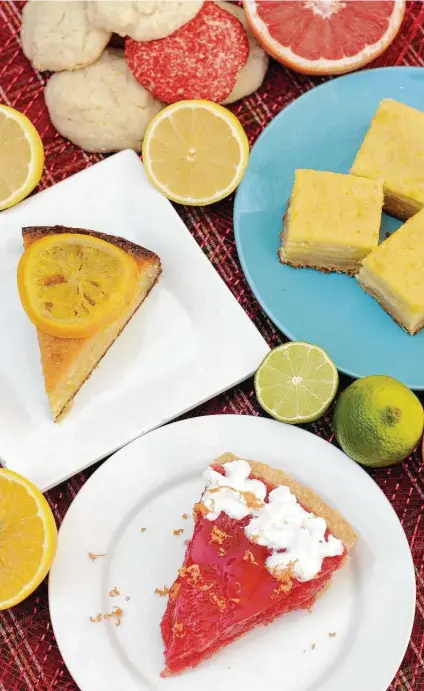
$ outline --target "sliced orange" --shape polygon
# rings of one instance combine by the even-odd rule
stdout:
[[[15,109],[4,105],[0,105],[0,211],[17,203],[27,196],[37,185],[42,175],[44,160],[44,153],[41,139],[36,129],[27,117]]]
[[[57,530],[52,512],[44,496],[32,483],[12,471],[0,468],[0,610],[7,609],[21,602],[33,592],[46,576],[52,564],[56,550]]]
[[[137,288],[138,268],[133,257],[115,245],[97,237],[76,233],[51,234],[33,243],[23,254],[18,265],[18,288],[22,304],[29,318],[41,332],[61,338],[87,338],[119,317],[134,297]]]
[[[278,1],[260,0],[243,0],[248,22],[253,32],[264,49],[278,61],[300,73],[325,75],[346,73],[357,69],[369,63],[386,50],[399,31],[405,11],[406,0],[282,0]]]

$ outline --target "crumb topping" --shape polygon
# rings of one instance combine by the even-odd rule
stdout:
[[[243,560],[253,564],[256,565],[258,565],[258,563],[255,559],[254,555],[253,554],[250,550],[246,550],[243,557]]]
[[[159,588],[154,589],[154,593],[160,595],[158,596],[164,597],[170,593],[171,592],[169,588],[168,588],[165,584],[163,589]]]
[[[332,638],[336,636],[337,635],[336,632],[331,632],[328,634],[330,638]]]
[[[226,549],[225,551],[224,547],[219,547],[218,551],[218,555],[221,557],[224,557],[226,554]]]
[[[173,530],[173,534],[174,536],[178,536],[182,534],[184,529],[180,528],[181,529],[175,529]]]
[[[88,556],[93,562],[98,558],[100,558],[106,556],[108,555],[105,553],[100,554],[96,554],[91,552],[88,552]]]
[[[112,611],[113,612],[107,613],[99,613],[94,617],[90,617],[90,621],[94,623],[98,623],[104,620],[110,619],[114,618],[116,627],[120,626],[123,614],[123,610],[120,608],[115,606]]]
[[[144,527],[140,528],[140,532],[144,533],[145,531],[146,533],[146,529],[147,528]]]
[[[120,595],[120,593],[119,589],[115,586],[109,593],[109,596],[112,597],[116,597]]]
[[[186,520],[188,519],[188,515],[185,513],[182,514],[182,519]]]

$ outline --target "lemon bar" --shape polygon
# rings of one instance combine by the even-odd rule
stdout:
[[[352,175],[301,169],[296,171],[294,184],[287,211],[285,215],[279,257],[281,262],[296,267],[309,267],[325,272],[341,272],[353,275],[359,270],[362,259],[378,245],[383,201],[383,185],[381,180],[372,180],[356,177]]]
[[[383,178],[385,199],[384,211],[405,221],[424,207],[424,112],[415,109],[391,99],[385,99],[381,101],[351,169],[352,174],[373,179]]]
[[[356,278],[363,289],[375,298],[400,326],[412,335],[418,333],[424,326],[424,210],[422,210],[397,230],[366,258]]]

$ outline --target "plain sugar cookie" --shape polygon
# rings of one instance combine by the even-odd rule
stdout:
[[[255,92],[263,83],[269,64],[269,56],[262,48],[256,39],[249,27],[244,10],[239,6],[225,2],[217,2],[218,5],[230,13],[240,21],[247,33],[249,44],[249,56],[246,64],[239,72],[235,86],[232,91],[222,104],[227,105],[235,102]]]
[[[45,88],[45,99],[52,123],[59,133],[76,145],[89,152],[111,152],[130,148],[140,152],[142,142],[146,128],[152,118],[163,106],[141,86],[133,77],[127,65],[122,51],[108,48],[94,64],[74,72],[63,72],[52,75]]]
[[[247,34],[242,25],[236,18],[213,2],[205,2],[201,10],[193,20],[167,38],[148,42],[137,42],[130,38],[126,40],[125,54],[129,66],[137,81],[162,102],[171,103],[187,99],[208,99],[219,103],[229,95],[235,86],[238,74],[247,61],[249,50]]]
[[[202,7],[203,0],[142,0],[138,1],[126,0],[89,0],[88,5],[88,15],[94,26],[116,33],[122,36],[128,36],[138,41],[148,41],[163,38],[171,34],[193,19]]]
[[[87,3],[78,0],[62,1],[51,1],[29,0],[24,7],[22,16],[21,39],[24,54],[36,69],[53,71],[72,70],[80,68],[92,63],[101,55],[111,36],[110,32],[94,27],[90,22],[87,15]]]

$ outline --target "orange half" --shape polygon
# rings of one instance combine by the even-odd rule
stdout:
[[[57,530],[53,514],[43,494],[29,481],[12,471],[0,468],[0,610],[8,609],[22,601],[34,591],[46,576],[52,564],[56,550]]]

